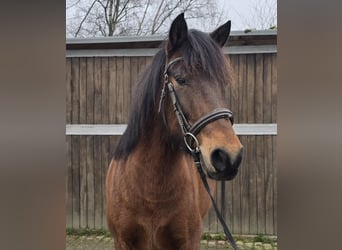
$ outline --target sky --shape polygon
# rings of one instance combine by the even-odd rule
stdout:
[[[240,30],[245,28],[244,25],[244,21],[245,22],[244,18],[251,15],[251,8],[252,4],[253,4],[259,0],[218,0],[218,4],[224,8],[226,12],[228,17],[232,22],[231,30]]]
[[[261,14],[255,9],[257,8],[262,9],[262,6],[275,6],[275,9],[277,4],[277,0],[216,0],[220,10],[221,8],[224,14],[222,19],[222,23],[227,22],[225,21],[231,20],[231,30],[238,30],[253,29],[260,25],[256,24],[255,20],[260,18],[255,17]],[[73,11],[74,10],[70,9],[66,11],[67,17],[67,26],[68,24],[68,19],[73,15]],[[195,22],[194,24],[196,26],[190,26],[193,28],[202,29],[206,27],[197,27]],[[70,2],[74,2],[74,0],[67,0],[67,7]],[[265,28],[267,29],[271,26],[265,24]],[[260,16],[266,16],[265,14]]]
[[[255,6],[259,6],[265,4],[271,4],[276,6],[277,4],[277,0],[218,0],[218,5],[225,9],[225,11],[227,14],[228,20],[229,18],[232,22],[231,30],[243,30],[251,27],[246,27],[253,25],[253,17],[256,15],[255,10]]]

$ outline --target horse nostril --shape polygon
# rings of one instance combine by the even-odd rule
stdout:
[[[212,152],[211,157],[211,162],[215,169],[219,171],[223,171],[227,168],[231,166],[230,158],[229,156],[224,150],[220,149],[216,149]]]

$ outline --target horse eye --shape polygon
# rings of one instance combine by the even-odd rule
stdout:
[[[176,76],[176,78],[175,78],[178,84],[183,85],[184,85],[186,84],[186,80],[183,78]]]

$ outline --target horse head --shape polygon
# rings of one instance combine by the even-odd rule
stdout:
[[[164,84],[161,96],[161,102],[165,107],[165,120],[171,133],[177,136],[186,138],[197,142],[206,174],[211,178],[218,180],[229,180],[235,177],[242,159],[242,146],[232,127],[233,123],[232,112],[227,109],[228,105],[225,95],[225,88],[232,82],[230,63],[224,55],[222,49],[228,38],[230,31],[230,20],[209,34],[195,30],[188,30],[184,14],[180,14],[173,22],[170,29],[168,41],[165,46],[166,60],[164,76]]]

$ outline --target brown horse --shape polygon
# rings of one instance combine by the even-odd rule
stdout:
[[[199,249],[202,232],[202,219],[206,214],[210,206],[210,199],[204,188],[187,145],[196,148],[201,154],[201,160],[205,174],[212,178],[209,182],[212,189],[214,188],[214,180],[230,180],[237,174],[242,155],[242,146],[232,128],[232,117],[224,97],[224,88],[231,81],[229,64],[221,49],[229,36],[230,28],[230,21],[209,34],[188,29],[182,13],[172,23],[169,33],[169,38],[157,54],[136,86],[132,107],[127,129],[120,139],[108,170],[106,182],[106,209],[108,226],[114,238],[115,249],[147,249]],[[187,142],[183,139],[188,136]]]

